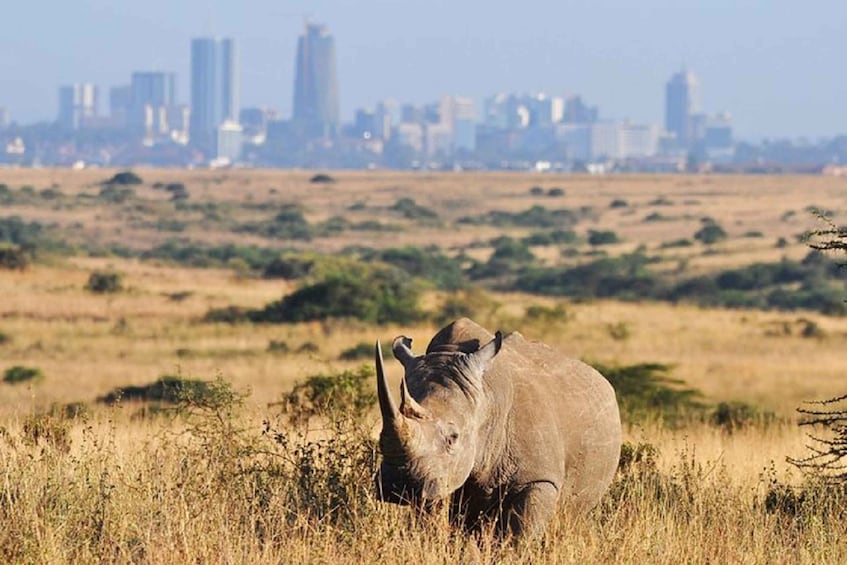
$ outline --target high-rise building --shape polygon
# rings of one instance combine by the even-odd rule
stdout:
[[[4,108],[0,107],[0,130],[8,128],[10,120],[9,119],[9,115],[8,111]]]
[[[191,100],[190,133],[192,143],[206,150],[211,154],[214,149],[217,128],[224,122],[237,122],[239,115],[239,92],[237,54],[233,39],[197,38],[191,41]]]
[[[687,148],[694,142],[694,134],[692,126],[692,117],[699,112],[699,85],[697,79],[693,73],[684,69],[672,75],[666,86],[665,109],[665,129],[675,135],[678,147]]]
[[[68,129],[78,129],[85,125],[87,119],[95,118],[97,114],[98,92],[96,85],[88,83],[80,83],[59,87],[59,110],[58,121],[61,127]]]
[[[131,87],[128,85],[117,86],[111,87],[109,93],[109,108],[110,112],[109,117],[114,127],[121,128],[127,127],[131,101]]]
[[[598,110],[597,106],[590,107],[584,103],[579,95],[568,98],[565,104],[563,116],[563,122],[573,124],[584,124],[593,123],[598,120]]]
[[[175,110],[176,102],[176,77],[175,73],[157,72],[134,72],[131,78],[128,117],[129,124],[134,130],[148,134],[167,133],[167,114]]]
[[[300,127],[305,135],[311,137],[335,137],[339,128],[339,97],[334,39],[325,26],[312,24],[307,24],[304,34],[299,38],[297,52],[292,121]]]

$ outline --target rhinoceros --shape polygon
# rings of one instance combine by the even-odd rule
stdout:
[[[525,539],[540,536],[561,503],[575,510],[587,510],[596,505],[611,483],[618,464],[621,444],[621,425],[615,393],[609,382],[597,371],[581,361],[568,358],[541,343],[529,341],[518,332],[494,335],[466,317],[447,325],[433,337],[424,355],[414,356],[409,337],[399,336],[393,341],[393,354],[406,370],[400,386],[400,401],[398,406],[387,384],[381,348],[377,340],[375,358],[382,427],[379,440],[382,461],[375,481],[379,500],[429,509],[449,502],[452,520],[472,531],[491,524],[498,536]]]

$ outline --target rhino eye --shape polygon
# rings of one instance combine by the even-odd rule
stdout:
[[[452,448],[458,438],[458,432],[455,432],[455,431],[448,434],[445,441],[448,450]]]

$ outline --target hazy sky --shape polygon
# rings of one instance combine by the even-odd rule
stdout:
[[[343,119],[351,119],[354,109],[388,97],[404,102],[424,103],[445,94],[467,95],[479,100],[498,91],[540,91],[562,95],[579,94],[600,108],[601,116],[656,123],[663,121],[664,84],[672,72],[685,65],[700,77],[704,110],[731,112],[738,136],[749,139],[767,136],[826,136],[847,132],[847,1],[841,0],[534,0],[196,0],[36,0],[8,2],[0,9],[0,107],[6,107],[17,122],[55,119],[58,85],[75,82],[95,82],[101,89],[101,112],[107,112],[109,86],[127,83],[132,70],[165,70],[178,72],[181,102],[189,99],[189,41],[193,37],[211,34],[235,38],[240,51],[242,106],[271,106],[289,116],[292,102],[294,53],[304,16],[328,25],[336,40]]]

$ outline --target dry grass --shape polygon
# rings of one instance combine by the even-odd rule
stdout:
[[[516,330],[578,357],[610,364],[657,362],[673,365],[673,376],[702,391],[708,401],[743,400],[784,417],[774,424],[749,427],[732,434],[698,422],[676,430],[649,424],[627,428],[627,440],[652,444],[660,450],[656,466],[622,477],[602,506],[586,517],[559,514],[542,545],[516,549],[457,534],[442,520],[421,518],[404,509],[382,505],[371,499],[368,448],[376,415],[341,433],[323,429],[301,441],[340,440],[332,450],[322,442],[308,467],[293,444],[281,445],[262,433],[264,420],[276,421],[274,402],[307,376],[357,366],[337,359],[344,349],[405,333],[420,351],[437,328],[432,324],[375,327],[349,321],[289,325],[209,324],[198,321],[209,309],[233,304],[257,308],[293,290],[290,283],[242,277],[229,270],[189,269],[130,260],[78,258],[37,265],[24,272],[0,271],[0,332],[12,339],[0,345],[0,371],[17,364],[41,368],[46,378],[31,385],[0,385],[0,560],[11,562],[413,562],[434,563],[476,562],[847,563],[844,499],[837,513],[823,502],[803,515],[766,511],[763,501],[775,483],[801,485],[801,478],[783,459],[804,454],[805,437],[792,420],[799,402],[844,393],[847,320],[818,315],[705,309],[656,303],[562,302],[566,315],[551,321],[526,317],[529,305],[555,306],[555,301],[524,295],[491,295],[492,305],[476,316],[489,329]],[[195,200],[242,203],[302,201],[311,221],[343,213],[358,200],[369,205],[356,220],[375,218],[399,197],[410,196],[448,220],[494,209],[518,211],[539,203],[549,208],[593,206],[596,217],[576,229],[614,229],[626,239],[611,252],[624,252],[643,242],[653,252],[665,241],[691,236],[703,215],[715,218],[735,237],[754,229],[765,233],[762,239],[730,239],[713,255],[699,247],[662,250],[668,262],[688,258],[687,274],[806,253],[793,236],[816,226],[804,209],[813,204],[842,216],[847,209],[844,180],[803,177],[568,177],[498,174],[487,175],[339,173],[336,185],[314,187],[307,172],[140,170],[145,199],[162,198],[152,182],[184,182]],[[218,376],[246,395],[244,406],[185,418],[137,418],[137,405],[92,406],[89,415],[78,420],[48,419],[56,434],[33,441],[32,419],[57,403],[92,402],[117,386],[144,384],[171,373],[207,380]],[[81,221],[80,237],[148,245],[166,237],[103,207],[51,208],[4,207],[3,215],[19,214],[69,225]],[[436,244],[448,250],[502,234],[491,227],[465,226],[453,230],[408,226],[396,234],[351,233],[310,243],[310,247],[333,251],[350,244],[381,246]],[[46,188],[55,184],[65,194],[95,194],[113,171],[3,170],[0,183]],[[125,292],[97,296],[82,289],[91,271],[110,268],[123,273]],[[194,228],[187,234],[203,240],[268,243],[257,238]],[[565,198],[530,197],[532,185],[564,187]],[[642,218],[654,210],[675,219],[645,223]],[[432,291],[423,300],[434,311],[444,296]],[[816,337],[803,337],[802,330],[811,321],[823,331]],[[289,353],[268,351],[271,341],[287,343]],[[340,496],[343,502],[326,511],[326,497]],[[628,200],[628,208],[607,207],[616,198]],[[238,215],[260,217],[255,209],[238,208]],[[310,467],[321,481],[303,483]],[[332,479],[319,473],[336,467],[341,474]],[[787,248],[774,248],[778,236],[790,240]],[[390,365],[390,378],[399,379],[398,366]],[[317,350],[297,352],[303,344],[313,344]],[[671,205],[650,204],[663,196]],[[275,422],[293,439],[296,432]]]

